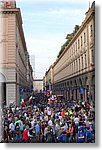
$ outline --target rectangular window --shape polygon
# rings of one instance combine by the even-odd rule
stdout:
[[[81,59],[82,59],[82,70],[84,66],[83,67],[83,55]]]
[[[76,43],[76,53],[77,51],[77,41]]]
[[[75,43],[73,46],[73,52],[75,55]]]
[[[73,55],[73,46],[71,50],[72,52],[72,57]]]
[[[71,48],[70,50],[70,58],[71,56]]]
[[[93,65],[95,61],[94,58],[94,52],[95,51],[91,50],[92,61]]]
[[[78,61],[76,59],[76,73],[78,70]]]
[[[80,57],[79,59],[79,72],[80,70]]]
[[[78,50],[80,47],[80,43],[78,39]]]
[[[69,68],[70,74],[71,72],[71,65],[70,63]]]
[[[75,73],[76,72],[75,68],[76,70],[75,65],[75,60],[74,63],[74,67],[73,72]]]
[[[82,35],[81,38],[81,47],[83,44]]]
[[[92,27],[93,28],[91,24],[90,29],[90,36],[92,36],[93,31]]]
[[[85,56],[85,68],[87,68],[87,62],[86,53]]]
[[[72,64],[72,75],[73,73],[73,62]]]
[[[84,43],[86,43],[86,33],[84,33]]]

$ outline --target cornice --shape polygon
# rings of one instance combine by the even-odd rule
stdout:
[[[94,8],[90,8],[88,11],[84,20],[82,23],[82,25],[80,27],[78,31],[74,36],[70,42],[65,48],[65,49],[62,53],[59,58],[58,57],[54,64],[54,67],[60,59],[61,59],[68,49],[72,46],[75,41],[86,27],[86,26],[90,20],[94,17],[93,14],[95,13],[95,9]]]

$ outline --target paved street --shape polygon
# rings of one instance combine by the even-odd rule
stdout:
[[[44,1],[39,6],[39,0],[35,1],[29,2],[22,5],[22,1],[8,0],[0,0],[0,73],[0,142],[5,143],[95,143],[95,0],[87,6],[87,0],[81,3],[75,2],[75,6],[71,1],[64,1],[63,4],[58,1]],[[77,24],[79,21],[81,24]]]

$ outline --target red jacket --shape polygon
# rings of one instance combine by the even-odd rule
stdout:
[[[65,112],[64,109],[61,113],[61,116],[65,116]]]
[[[30,130],[26,129],[23,131],[22,140],[29,140],[28,131]]]

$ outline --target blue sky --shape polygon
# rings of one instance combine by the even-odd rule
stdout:
[[[56,59],[61,47],[64,43],[66,40],[65,38],[67,34],[72,32],[73,31],[76,24],[81,25],[81,24],[85,17],[85,12],[88,10],[89,6],[89,0],[17,0],[17,7],[20,7],[22,16],[23,24],[23,28],[28,51],[30,55],[35,55],[35,78],[43,78],[44,75],[46,71],[50,66]],[[94,0],[90,0],[90,6],[93,1]]]

